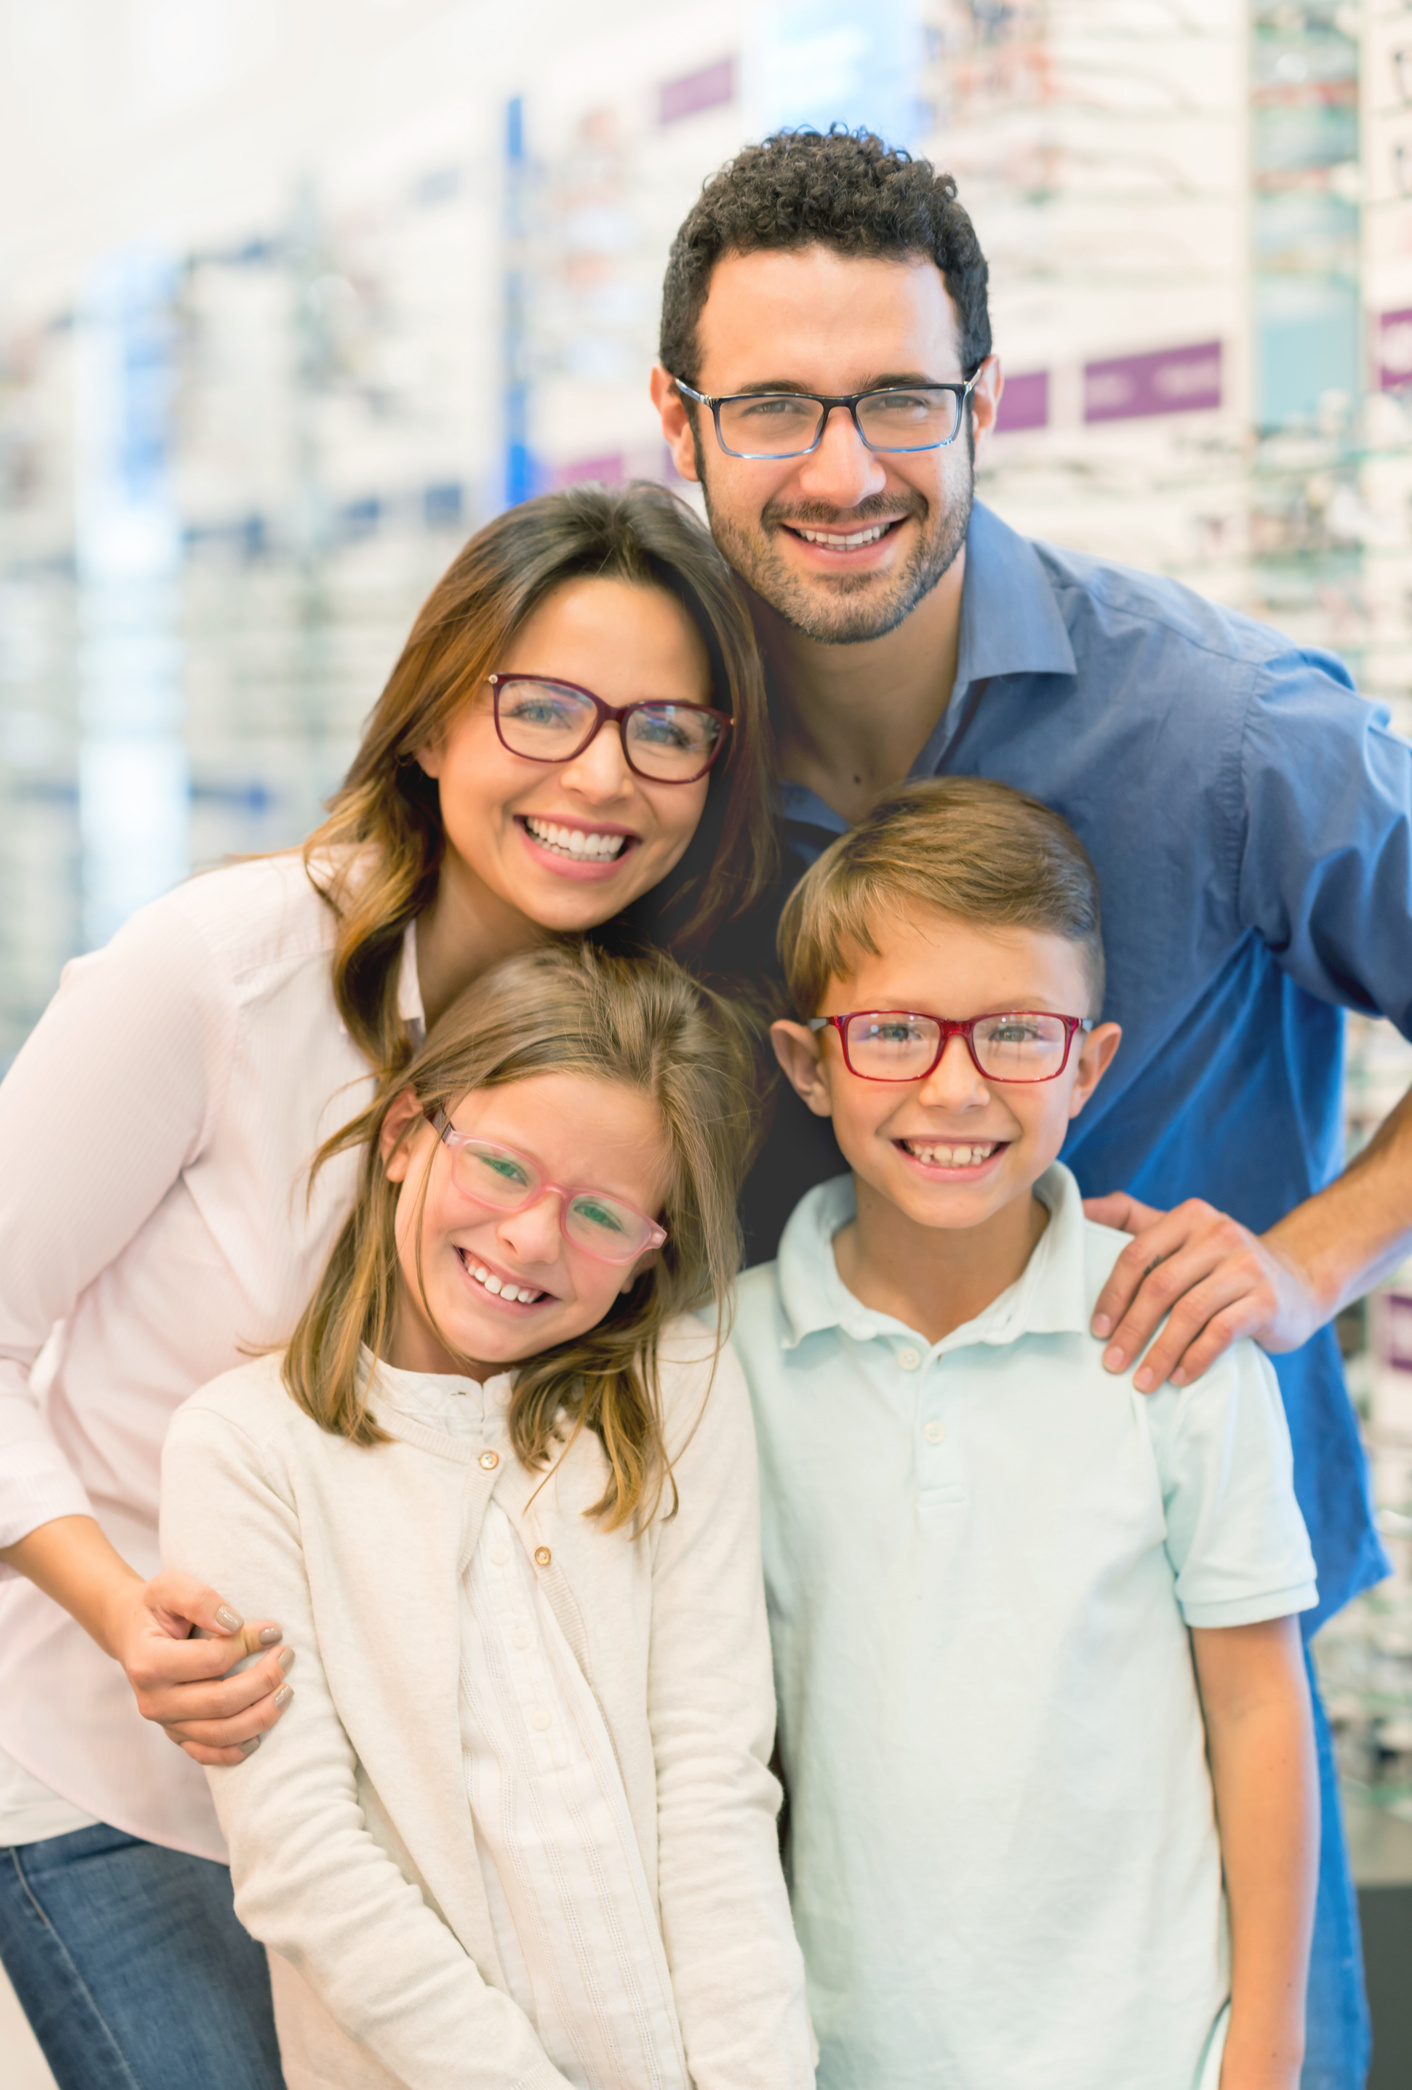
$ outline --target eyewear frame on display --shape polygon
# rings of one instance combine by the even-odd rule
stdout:
[[[506,750],[522,759],[551,764],[573,760],[584,752],[607,722],[618,725],[625,759],[634,773],[654,783],[683,784],[695,782],[708,773],[729,741],[734,722],[730,716],[711,707],[664,699],[639,701],[623,706],[612,706],[585,687],[554,676],[517,672],[489,674],[486,679],[492,690],[496,733]],[[517,747],[507,737],[501,714],[502,691],[523,683],[565,691],[593,705],[594,718],[580,741],[565,753],[553,755],[534,754]],[[713,720],[721,731],[706,761],[689,775],[665,777],[645,768],[634,758],[626,723],[637,713],[690,712]]]
[[[961,431],[964,406],[978,380],[979,368],[968,381],[872,387],[853,395],[821,395],[790,391],[756,391],[731,395],[703,395],[678,377],[672,380],[680,393],[711,410],[718,444],[725,454],[750,461],[782,461],[812,454],[822,442],[830,414],[836,408],[846,408],[861,442],[872,452],[882,454],[915,454],[951,446]],[[776,399],[812,402],[821,412],[813,441],[799,450],[758,452],[734,449],[726,442],[721,429],[721,408],[749,401]],[[915,445],[871,442],[859,419],[858,406],[864,401],[921,392],[950,394],[956,398],[955,422],[951,435],[934,442]]]
[[[1075,1033],[1092,1031],[1095,1019],[1061,1016],[1049,1011],[993,1011],[965,1021],[946,1019],[926,1012],[895,1010],[862,1010],[808,1019],[808,1028],[816,1033],[831,1027],[838,1031],[846,1068],[857,1078],[901,1085],[927,1079],[940,1063],[952,1036],[963,1037],[971,1060],[982,1080],[1003,1082],[1013,1085],[1029,1085],[1058,1078],[1066,1070]],[[985,1068],[978,1056],[974,1039],[975,1026],[989,1022],[1019,1020],[1036,1017],[1065,1025],[1064,1050],[1059,1066],[1049,1073],[1036,1075],[996,1075]],[[890,1019],[936,1024],[939,1033],[936,1051],[926,1068],[907,1075],[881,1075],[864,1073],[854,1066],[849,1049],[847,1026],[860,1019]]]
[[[508,1214],[518,1213],[548,1194],[558,1196],[560,1231],[569,1245],[594,1259],[614,1265],[626,1265],[642,1254],[658,1249],[668,1240],[668,1231],[625,1200],[587,1186],[564,1186],[547,1180],[535,1160],[518,1150],[456,1131],[443,1109],[426,1113],[439,1139],[451,1155],[454,1181],[462,1195],[482,1208]],[[572,1207],[581,1200],[590,1200],[636,1222],[639,1232],[632,1246],[619,1255],[590,1247],[569,1232]],[[458,1151],[467,1149],[506,1158],[523,1171],[529,1180],[521,1197],[505,1202],[483,1196],[465,1184],[458,1166]]]

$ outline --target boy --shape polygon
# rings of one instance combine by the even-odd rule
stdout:
[[[1092,1304],[1126,1238],[1085,1221],[1074,1179],[1056,1160],[1069,1121],[1089,1103],[1120,1040],[1117,1025],[1096,1022],[1103,994],[1098,892],[1091,862],[1062,819],[990,780],[949,777],[901,789],[820,858],[794,893],[780,925],[781,955],[798,1019],[772,1027],[783,1070],[812,1111],[830,1118],[851,1175],[810,1191],[787,1225],[778,1261],[743,1278],[734,1340],[752,1387],[762,1457],[765,1553],[791,1829],[792,1888],[827,2090],[1295,2090],[1317,1847],[1317,1782],[1296,1615],[1316,1602],[1312,1556],[1292,1492],[1290,1443],[1272,1369],[1246,1342],[1192,1384],[1145,1396],[1103,1369]]]

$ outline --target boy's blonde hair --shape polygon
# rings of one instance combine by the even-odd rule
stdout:
[[[658,1336],[671,1317],[714,1301],[720,1332],[742,1251],[735,1201],[756,1140],[757,1038],[748,1016],[660,953],[626,959],[564,942],[507,961],[469,987],[442,1016],[402,1077],[320,1150],[315,1167],[348,1148],[364,1150],[357,1199],[285,1355],[282,1378],[293,1399],[323,1427],[364,1446],[386,1440],[368,1409],[369,1375],[359,1367],[362,1349],[382,1358],[391,1334],[400,1274],[394,1223],[401,1186],[388,1180],[379,1145],[395,1098],[411,1089],[424,1113],[452,1112],[468,1094],[550,1071],[624,1083],[652,1100],[660,1120],[671,1171],[662,1217],[669,1236],[656,1259],[597,1326],[518,1366],[507,1419],[514,1450],[527,1467],[547,1467],[560,1413],[599,1434],[611,1469],[609,1485],[594,1510],[610,1529],[653,1514],[671,1472],[662,1434],[657,1368]]]
[[[800,1016],[817,1015],[831,980],[848,974],[851,948],[878,954],[877,934],[898,911],[920,904],[977,928],[1019,927],[1053,933],[1075,944],[1081,952],[1090,990],[1090,1015],[1097,1016],[1103,1003],[1104,971],[1099,890],[1094,864],[1065,819],[1044,804],[1000,782],[984,778],[944,777],[908,784],[878,800],[861,824],[834,842],[808,871],[790,897],[780,921],[777,942],[790,994]]]

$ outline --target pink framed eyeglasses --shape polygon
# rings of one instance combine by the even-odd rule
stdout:
[[[984,1015],[962,1021],[915,1012],[873,1010],[810,1018],[810,1030],[837,1029],[849,1072],[865,1080],[904,1083],[926,1079],[939,1064],[952,1035],[962,1036],[976,1070],[987,1080],[1030,1084],[1057,1078],[1066,1068],[1075,1034],[1093,1029],[1093,1019],[1039,1012],[1014,1012]]]
[[[606,1263],[626,1264],[666,1243],[667,1230],[625,1201],[596,1189],[564,1186],[546,1180],[537,1163],[519,1151],[456,1131],[443,1109],[427,1114],[441,1141],[450,1153],[455,1186],[472,1202],[507,1214],[520,1211],[547,1194],[560,1199],[560,1228],[567,1242]]]

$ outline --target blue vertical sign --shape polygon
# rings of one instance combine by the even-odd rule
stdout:
[[[181,537],[172,470],[176,369],[175,266],[166,256],[126,249],[104,257],[89,278],[76,320],[76,543],[80,629],[80,806],[84,943],[101,944],[137,908],[171,888],[189,872],[189,766],[184,742],[179,615]]]
[[[534,493],[534,473],[529,441],[528,327],[526,268],[529,170],[526,149],[523,96],[515,96],[506,107],[504,188],[505,244],[503,359],[503,411],[505,450],[504,499],[511,507]]]

